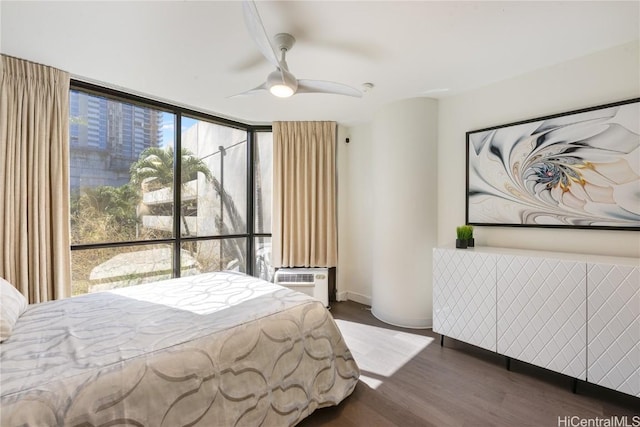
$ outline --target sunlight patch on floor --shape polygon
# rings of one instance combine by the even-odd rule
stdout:
[[[380,386],[386,378],[391,376],[420,352],[433,342],[433,338],[415,334],[337,319],[336,320],[345,340],[362,372],[360,379],[369,386],[374,389]]]

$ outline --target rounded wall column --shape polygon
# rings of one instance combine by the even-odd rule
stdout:
[[[376,114],[373,121],[372,156],[372,184],[371,188],[373,200],[372,261],[373,268],[372,297],[372,314],[384,322],[399,326],[413,328],[426,328],[432,326],[432,250],[437,244],[437,138],[438,100],[427,98],[412,98],[387,105]]]

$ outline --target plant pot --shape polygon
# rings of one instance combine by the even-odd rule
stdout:
[[[475,238],[469,238],[471,239],[467,239],[467,247],[474,247],[475,244],[474,239]]]
[[[466,249],[467,247],[467,240],[463,239],[456,239],[456,248]]]

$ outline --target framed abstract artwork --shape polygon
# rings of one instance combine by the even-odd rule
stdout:
[[[615,103],[468,132],[466,133],[467,153],[467,189],[466,220],[468,224],[484,226],[563,227],[597,229],[640,230],[640,97]]]

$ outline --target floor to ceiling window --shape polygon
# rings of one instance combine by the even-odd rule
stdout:
[[[78,294],[212,271],[233,270],[271,279],[273,272],[270,262],[271,160],[271,131],[269,127],[254,127],[79,82],[73,82],[70,94],[70,164],[72,252],[72,292]]]

